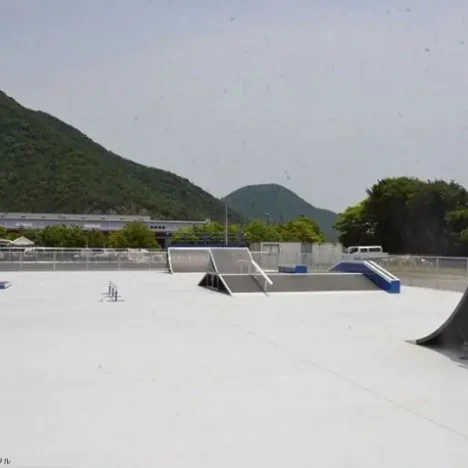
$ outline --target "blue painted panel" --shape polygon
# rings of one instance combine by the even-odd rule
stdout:
[[[401,289],[400,279],[388,279],[378,273],[379,270],[374,271],[362,261],[342,261],[329,270],[331,272],[356,273],[361,273],[380,288],[388,293],[399,294]],[[387,273],[382,267],[382,273]],[[389,272],[389,276],[394,277]]]
[[[308,270],[307,265],[280,265],[279,268],[279,272],[282,273],[287,273],[304,274],[308,273]]]

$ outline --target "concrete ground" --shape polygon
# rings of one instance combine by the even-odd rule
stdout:
[[[468,462],[468,420],[466,416],[468,369],[459,361],[404,341],[430,333],[446,319],[462,295],[458,293],[405,287],[401,296],[381,292],[237,297],[233,298],[196,287],[201,275],[136,272],[47,272],[3,273],[0,279],[13,282],[13,287],[0,292],[0,365],[2,380],[0,406],[0,457],[9,457],[12,467],[212,467],[357,467],[361,468],[466,467]],[[117,284],[125,302],[101,302],[109,280]]]

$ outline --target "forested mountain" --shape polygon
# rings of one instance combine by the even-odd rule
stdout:
[[[25,108],[0,90],[0,211],[67,213],[136,214],[165,219],[224,219],[225,204],[189,181],[170,172],[145,166],[119,156],[107,150],[73,127],[46,113]],[[232,210],[228,217],[234,222],[242,222],[242,217]]]
[[[326,235],[328,240],[336,240],[337,235],[334,226],[338,216],[335,212],[325,209],[318,208],[310,204],[288,189],[280,185],[274,184],[262,184],[258,185],[252,185],[243,187],[231,193],[226,197],[230,206],[237,212],[250,219],[258,219],[273,223],[285,223],[303,216],[314,220]]]

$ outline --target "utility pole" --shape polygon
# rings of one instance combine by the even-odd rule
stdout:
[[[225,202],[225,246],[229,245],[228,244],[228,201],[226,197]]]

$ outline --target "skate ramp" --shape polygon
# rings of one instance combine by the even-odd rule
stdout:
[[[356,273],[317,273],[315,274],[270,274],[269,276],[273,283],[268,289],[267,293],[298,292],[304,292],[359,291],[373,291],[381,289],[362,274]]]
[[[175,248],[168,248],[168,262],[170,273],[204,273],[214,271],[210,250],[205,248]]]
[[[401,289],[400,280],[381,266],[373,261],[359,260],[345,260],[339,262],[328,271],[331,272],[360,273],[381,289],[392,294],[399,294]]]
[[[408,341],[414,344],[438,348],[457,348],[462,346],[466,343],[468,343],[468,287],[453,312],[443,324],[432,333],[424,337],[414,340]]]
[[[216,273],[209,272],[205,274],[205,275],[201,280],[198,285],[199,286],[219,292],[231,295],[232,293],[231,291],[222,277]]]
[[[258,268],[256,268],[252,257],[248,248],[212,248],[210,249],[213,261],[213,265],[216,271],[220,274],[246,274],[255,272]]]
[[[265,292],[262,287],[258,281],[253,275],[243,274],[225,274],[220,276],[222,280],[227,287],[228,291],[232,294],[240,294],[259,293],[264,294]]]
[[[263,293],[268,295],[278,293],[330,292],[373,291],[378,291],[381,289],[362,274],[346,273],[289,274],[271,274],[266,277],[259,274],[227,274],[207,273],[200,282],[199,286],[232,295],[241,294]]]

